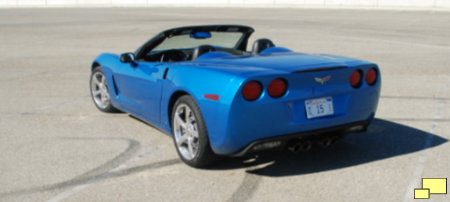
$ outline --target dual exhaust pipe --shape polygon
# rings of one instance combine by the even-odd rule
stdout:
[[[295,142],[290,146],[288,146],[288,148],[291,152],[295,153],[299,153],[301,151],[306,151],[310,150],[312,146],[312,142],[309,140],[300,140]]]
[[[303,140],[299,139],[301,140],[296,140],[292,141],[292,142],[288,148],[291,152],[296,153],[302,152],[309,151],[312,147],[313,142],[310,140]],[[339,138],[338,136],[333,136],[329,137],[323,138],[316,140],[316,142],[317,144],[324,148],[330,147],[338,142]]]
[[[338,142],[339,138],[338,136],[331,136],[333,137],[324,138],[318,141],[318,144],[324,148],[326,148],[336,144]]]

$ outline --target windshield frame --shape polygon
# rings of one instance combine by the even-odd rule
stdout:
[[[196,38],[189,36],[193,33],[179,34],[181,35],[175,35],[168,37],[158,45],[151,50],[151,52],[156,51],[175,49],[193,49],[201,45],[206,45],[204,44],[210,45],[214,47],[229,48],[235,48],[237,43],[239,43],[243,35],[243,32],[231,32],[215,31],[206,32],[212,35],[208,38]]]
[[[250,36],[254,31],[254,29],[250,27],[241,25],[205,25],[203,26],[192,26],[175,28],[164,31],[160,33],[148,41],[143,45],[135,51],[136,59],[140,59],[142,58],[156,47],[160,45],[164,41],[169,38],[175,36],[188,34],[196,32],[238,32],[242,33],[242,35],[233,48],[238,50],[245,51],[247,46],[248,40]]]

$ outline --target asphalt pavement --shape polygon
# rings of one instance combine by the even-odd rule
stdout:
[[[313,9],[213,8],[55,8],[51,9],[0,9],[0,201],[266,201],[413,201],[413,189],[421,187],[421,178],[450,178],[450,172],[450,16],[450,12],[428,11]],[[209,169],[194,169],[182,163],[177,155],[171,138],[145,123],[123,113],[111,114],[103,113],[96,109],[89,95],[90,62],[99,54],[105,52],[119,53],[132,51],[160,31],[168,28],[196,24],[245,24],[255,28],[256,32],[250,41],[264,37],[272,39],[276,45],[307,53],[328,53],[364,59],[379,64],[383,80],[381,97],[376,118],[367,133],[349,135],[334,147],[327,149],[315,148],[308,152],[295,155],[288,152],[274,152],[262,154],[252,159],[230,158]],[[430,201],[450,201],[450,195],[432,194]]]

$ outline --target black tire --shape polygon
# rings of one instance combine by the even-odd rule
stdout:
[[[90,91],[91,97],[96,107],[101,111],[111,113],[116,113],[120,111],[118,110],[112,106],[110,98],[110,94],[106,85],[106,81],[101,84],[102,82],[98,80],[100,76],[104,78],[102,79],[106,79],[102,70],[100,66],[96,66],[91,73],[90,80]],[[103,102],[103,97],[106,92],[108,99],[104,101]],[[93,80],[97,78],[97,82]],[[104,90],[102,86],[102,85],[104,85]]]
[[[219,157],[213,152],[211,148],[207,131],[202,115],[198,106],[195,101],[192,97],[188,95],[184,95],[179,98],[175,103],[172,109],[171,119],[173,139],[175,147],[179,156],[184,162],[190,166],[198,168],[205,167],[215,162]],[[192,144],[197,145],[197,150],[195,154],[191,154],[190,159],[186,153],[189,149],[182,146],[181,140],[183,136],[185,140],[187,135],[193,140]],[[191,132],[193,131],[198,134],[198,138],[194,138],[192,134],[191,137],[188,129],[184,130],[185,134],[183,134],[183,128],[176,120],[176,116],[184,116],[185,125],[189,125],[188,121],[192,127]],[[190,111],[189,115],[186,115],[186,108],[183,115],[179,114],[183,107],[189,107]],[[191,117],[194,116],[195,120],[191,120],[187,117]],[[190,139],[187,139],[186,143],[187,145]],[[184,146],[189,147],[188,145]]]

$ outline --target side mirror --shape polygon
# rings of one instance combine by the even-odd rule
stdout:
[[[135,56],[134,53],[128,52],[126,53],[124,53],[120,55],[120,61],[123,63],[131,63],[133,64],[135,60]]]

